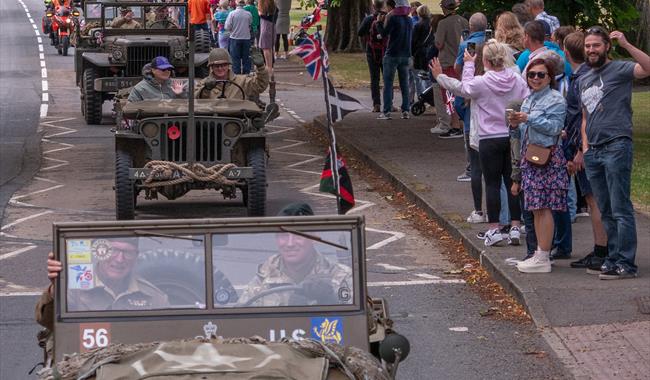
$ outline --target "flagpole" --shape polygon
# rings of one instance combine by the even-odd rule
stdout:
[[[322,28],[321,25],[317,25],[315,36],[319,44],[319,51],[321,62],[321,72],[323,83],[325,104],[326,104],[327,125],[330,143],[330,166],[332,174],[332,179],[334,183],[337,210],[337,214],[342,214],[341,210],[340,199],[341,199],[336,146],[336,137],[334,132],[329,99],[329,88],[327,74],[325,70],[323,50],[324,48],[322,38],[320,32]]]

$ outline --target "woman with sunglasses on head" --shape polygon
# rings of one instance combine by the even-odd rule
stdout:
[[[512,129],[518,129],[522,143],[521,175],[522,179],[521,188],[524,192],[525,208],[533,213],[535,230],[538,246],[533,256],[517,264],[517,270],[526,273],[551,273],[550,251],[552,247],[554,232],[554,223],[552,211],[566,211],[567,203],[566,199],[569,182],[565,158],[559,146],[561,132],[564,126],[566,103],[560,92],[554,90],[556,65],[551,61],[538,58],[529,63],[525,74],[531,93],[524,101],[519,112],[508,112],[508,121]],[[519,193],[519,187],[516,183],[512,188],[513,193]]]
[[[149,100],[158,100],[182,98],[187,98],[187,89],[181,81],[171,79],[172,72],[174,68],[166,57],[158,56],[143,67],[142,72],[144,78],[134,86],[129,95],[128,102],[135,102]]]
[[[502,182],[509,188],[512,182],[509,131],[505,116],[506,105],[515,101],[520,101],[528,95],[528,87],[519,72],[512,68],[514,62],[508,46],[490,39],[483,48],[482,64],[486,72],[482,75],[475,75],[476,56],[465,50],[461,86],[459,91],[474,104],[472,117],[476,117],[478,128],[478,152],[480,164],[485,182],[486,204],[489,226],[484,238],[485,246],[501,245],[504,241],[514,245],[519,245],[520,235],[519,230],[521,209],[517,198],[509,194],[508,203],[511,219],[511,230],[504,240],[499,225],[499,216],[501,209],[500,191]],[[435,61],[430,67],[436,80],[443,73],[437,69]]]

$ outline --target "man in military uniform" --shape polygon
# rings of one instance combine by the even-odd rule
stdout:
[[[120,7],[120,16],[119,16],[112,20],[111,26],[112,28],[129,29],[139,29],[143,26],[137,21],[133,19],[134,14],[131,8],[127,7]]]
[[[250,303],[250,306],[292,306],[349,304],[353,302],[352,289],[353,282],[351,268],[339,263],[333,263],[327,259],[315,249],[313,240],[291,233],[277,233],[276,238],[279,254],[273,255],[259,266],[257,274],[247,286],[240,298],[240,304]],[[292,204],[281,211],[280,216],[314,215],[308,204]],[[273,288],[293,285],[302,287],[298,290],[292,290],[272,292]],[[262,293],[270,290],[270,294],[257,298]]]
[[[74,289],[68,288],[67,297],[67,305],[68,311],[136,310],[162,309],[170,305],[167,296],[155,286],[147,281],[134,275],[133,271],[137,261],[138,252],[136,244],[130,238],[110,241],[103,239],[97,247],[93,246],[93,261],[96,272],[90,282],[92,285],[85,289]],[[55,281],[62,269],[62,263],[54,259],[53,254],[50,253],[47,264],[48,276],[52,283],[43,293],[36,307],[36,318],[37,322],[52,331],[54,318],[53,301],[53,286]]]
[[[158,6],[153,9],[147,15],[147,20],[146,25],[147,29],[178,29],[179,27],[178,23],[174,19],[169,16],[169,10],[167,6]]]
[[[244,75],[236,75],[231,68],[232,62],[230,55],[227,50],[220,48],[211,49],[208,60],[208,65],[210,69],[210,75],[197,84],[195,91],[195,98],[204,99],[215,99],[219,98],[238,99],[242,99],[242,94],[238,87],[229,82],[224,84],[217,82],[227,80],[234,83],[242,88],[247,99],[254,100],[259,98],[259,94],[267,89],[269,82],[269,74],[264,63],[264,59],[259,49],[254,49],[251,55],[251,59],[257,69],[254,74]]]

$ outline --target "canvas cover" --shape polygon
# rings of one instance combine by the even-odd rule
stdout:
[[[171,99],[169,100],[163,100],[132,102],[126,104],[123,108],[123,115],[127,118],[140,118],[153,117],[166,115],[171,116],[186,116],[188,113],[188,99]],[[196,115],[211,115],[215,114],[226,116],[243,116],[245,114],[250,117],[260,115],[264,112],[252,101],[236,99],[195,99],[194,106],[194,111]]]

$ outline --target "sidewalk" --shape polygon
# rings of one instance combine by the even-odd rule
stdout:
[[[520,274],[516,268],[506,263],[507,258],[522,258],[525,253],[525,245],[517,247],[485,247],[482,240],[476,239],[476,233],[488,229],[486,224],[470,224],[465,221],[472,209],[470,182],[457,182],[456,177],[463,172],[465,164],[463,139],[440,139],[428,131],[433,124],[433,116],[429,110],[424,115],[406,120],[377,121],[376,115],[365,110],[350,114],[335,126],[338,142],[352,150],[446,228],[456,238],[462,239],[470,254],[478,258],[495,279],[526,307],[540,330],[558,356],[578,379],[636,379],[646,378],[650,372],[650,314],[640,313],[645,296],[645,313],[650,306],[650,219],[645,215],[637,214],[638,247],[637,260],[640,275],[637,279],[614,281],[599,280],[597,276],[587,274],[584,269],[573,269],[569,267],[570,260],[557,260],[551,274]],[[594,246],[589,218],[581,217],[573,226],[573,256],[579,258],[587,254]],[[324,117],[315,118],[316,126],[325,127]]]

